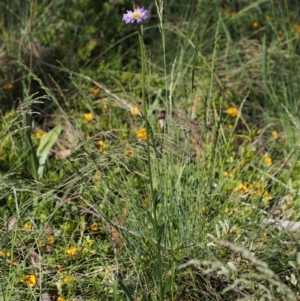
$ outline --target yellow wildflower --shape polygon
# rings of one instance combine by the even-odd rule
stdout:
[[[102,175],[100,171],[98,171],[94,174],[93,181],[95,183],[96,183],[100,181],[102,177]]]
[[[48,239],[47,239],[49,244],[53,244],[55,240],[53,236],[49,236]]]
[[[57,300],[58,301],[64,301],[66,300],[62,297],[58,297]]]
[[[232,124],[228,124],[228,126],[227,126],[229,130],[232,130],[233,129],[233,125]]]
[[[138,130],[137,129],[136,133],[137,139],[140,140],[138,141],[145,140],[147,136],[147,132],[146,128],[142,128]]]
[[[300,33],[300,25],[298,24],[294,24],[293,26],[295,30],[299,35]]]
[[[265,199],[270,200],[273,198],[269,193],[268,191],[264,191],[263,196]]]
[[[256,189],[261,189],[262,185],[261,187],[261,183],[256,183],[255,186]]]
[[[56,264],[57,271],[58,273],[62,273],[62,267],[59,263],[57,266]]]
[[[38,130],[35,132],[35,136],[38,138],[43,138],[45,136],[45,132],[41,131],[42,130]]]
[[[133,106],[132,108],[131,106],[130,112],[133,116],[140,115],[141,114],[139,108],[137,106]]]
[[[90,238],[87,242],[88,245],[91,246],[94,244],[95,240],[91,239]]]
[[[108,148],[108,144],[104,141],[100,140],[101,141],[97,141],[99,142],[97,143],[99,147],[99,152],[101,153]]]
[[[69,274],[69,275],[64,276],[62,279],[62,280],[65,284],[74,282],[76,280],[75,277]]]
[[[261,189],[258,189],[256,192],[257,196],[262,196],[263,192]]]
[[[132,158],[134,153],[132,149],[128,148],[125,150],[125,154],[128,158]]]
[[[264,161],[266,165],[271,166],[272,164],[272,159],[270,158],[268,153],[266,153],[264,157]]]
[[[98,87],[96,87],[92,89],[91,88],[90,93],[92,95],[97,95],[100,91],[101,89]]]
[[[109,108],[108,104],[103,104],[102,107],[103,111],[107,111]]]
[[[31,223],[30,222],[26,222],[28,223],[24,224],[24,229],[28,231],[30,231],[32,227]]]
[[[259,27],[259,23],[256,21],[252,23],[252,28],[258,28]]]
[[[83,115],[86,120],[89,121],[93,120],[93,116],[94,117],[92,113],[87,113]]]
[[[99,229],[99,227],[97,223],[95,222],[90,226],[90,230],[93,232],[97,232]]]
[[[72,256],[76,256],[77,254],[77,248],[72,246],[73,247],[71,247],[66,251],[68,255]]]
[[[9,257],[11,253],[9,251],[1,250],[0,251],[0,256],[7,257]]]
[[[275,139],[278,138],[279,134],[278,131],[274,130],[272,133],[272,135]]]
[[[240,183],[237,188],[238,191],[245,191],[243,192],[248,193],[249,191],[247,187],[247,186],[242,183]]]
[[[236,107],[230,107],[232,108],[228,108],[225,112],[226,113],[232,117],[237,117],[239,113],[238,109],[234,108]]]
[[[29,285],[27,286],[34,287],[37,281],[37,277],[35,275],[31,274],[29,275],[28,275],[20,280],[22,282],[20,283],[27,284]]]
[[[13,88],[13,84],[11,83],[4,85],[4,87],[2,87],[6,90],[9,90]]]

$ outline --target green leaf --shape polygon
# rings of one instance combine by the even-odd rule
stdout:
[[[32,142],[31,137],[32,130],[30,129],[25,130],[25,140],[26,146],[28,150],[27,163],[27,167],[34,179],[37,180],[38,178],[38,170],[39,166],[37,154]]]
[[[119,279],[118,278],[118,282],[122,290],[125,294],[127,298],[127,300],[132,301],[134,301],[133,297],[131,293],[125,284]]]
[[[43,137],[41,139],[40,144],[37,150],[37,156],[39,160],[38,177],[42,179],[43,176],[45,165],[47,159],[51,149],[57,140],[62,130],[62,129],[61,125],[58,125],[50,131]]]
[[[174,284],[174,278],[171,274],[165,281],[164,288],[164,295],[165,295],[169,292],[171,288]]]

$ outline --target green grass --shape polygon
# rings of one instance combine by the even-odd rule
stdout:
[[[151,18],[143,24],[145,46],[147,119],[150,125],[150,161],[148,156],[144,132],[146,121],[142,106],[142,81],[139,43],[136,25],[122,23],[122,14],[132,8],[132,1],[108,1],[28,1],[23,5],[14,0],[1,2],[0,101],[0,277],[0,301],[31,300],[113,300],[254,300],[300,300],[300,277],[299,231],[281,230],[269,220],[298,222],[300,217],[299,146],[299,54],[300,26],[297,22],[299,9],[296,1],[173,1],[143,1],[140,5],[151,10]],[[167,126],[160,128],[157,115],[163,109],[176,112],[166,116]],[[150,188],[150,175],[153,185],[153,193]]]

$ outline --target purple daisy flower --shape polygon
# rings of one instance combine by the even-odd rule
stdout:
[[[133,23],[136,21],[137,23],[141,23],[144,19],[145,20],[149,18],[149,13],[146,9],[137,7],[139,8],[134,9],[134,11],[127,11],[127,13],[123,15],[123,19],[122,19],[126,24]]]

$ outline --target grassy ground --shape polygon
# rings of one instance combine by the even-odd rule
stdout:
[[[149,9],[151,18],[143,23],[145,45],[147,118],[142,113],[141,59],[136,25],[122,22],[123,13],[132,8],[132,2],[124,0],[106,1],[79,0],[69,1],[8,1],[1,1],[0,60],[0,213],[0,301],[35,300],[49,301],[80,300],[300,300],[300,268],[299,223],[300,213],[299,115],[300,9],[297,1],[192,1],[140,1],[139,5]],[[147,153],[146,140],[146,119],[150,124],[150,161]],[[164,129],[158,124],[165,110],[174,113],[166,114]],[[285,222],[295,222],[286,227]]]

